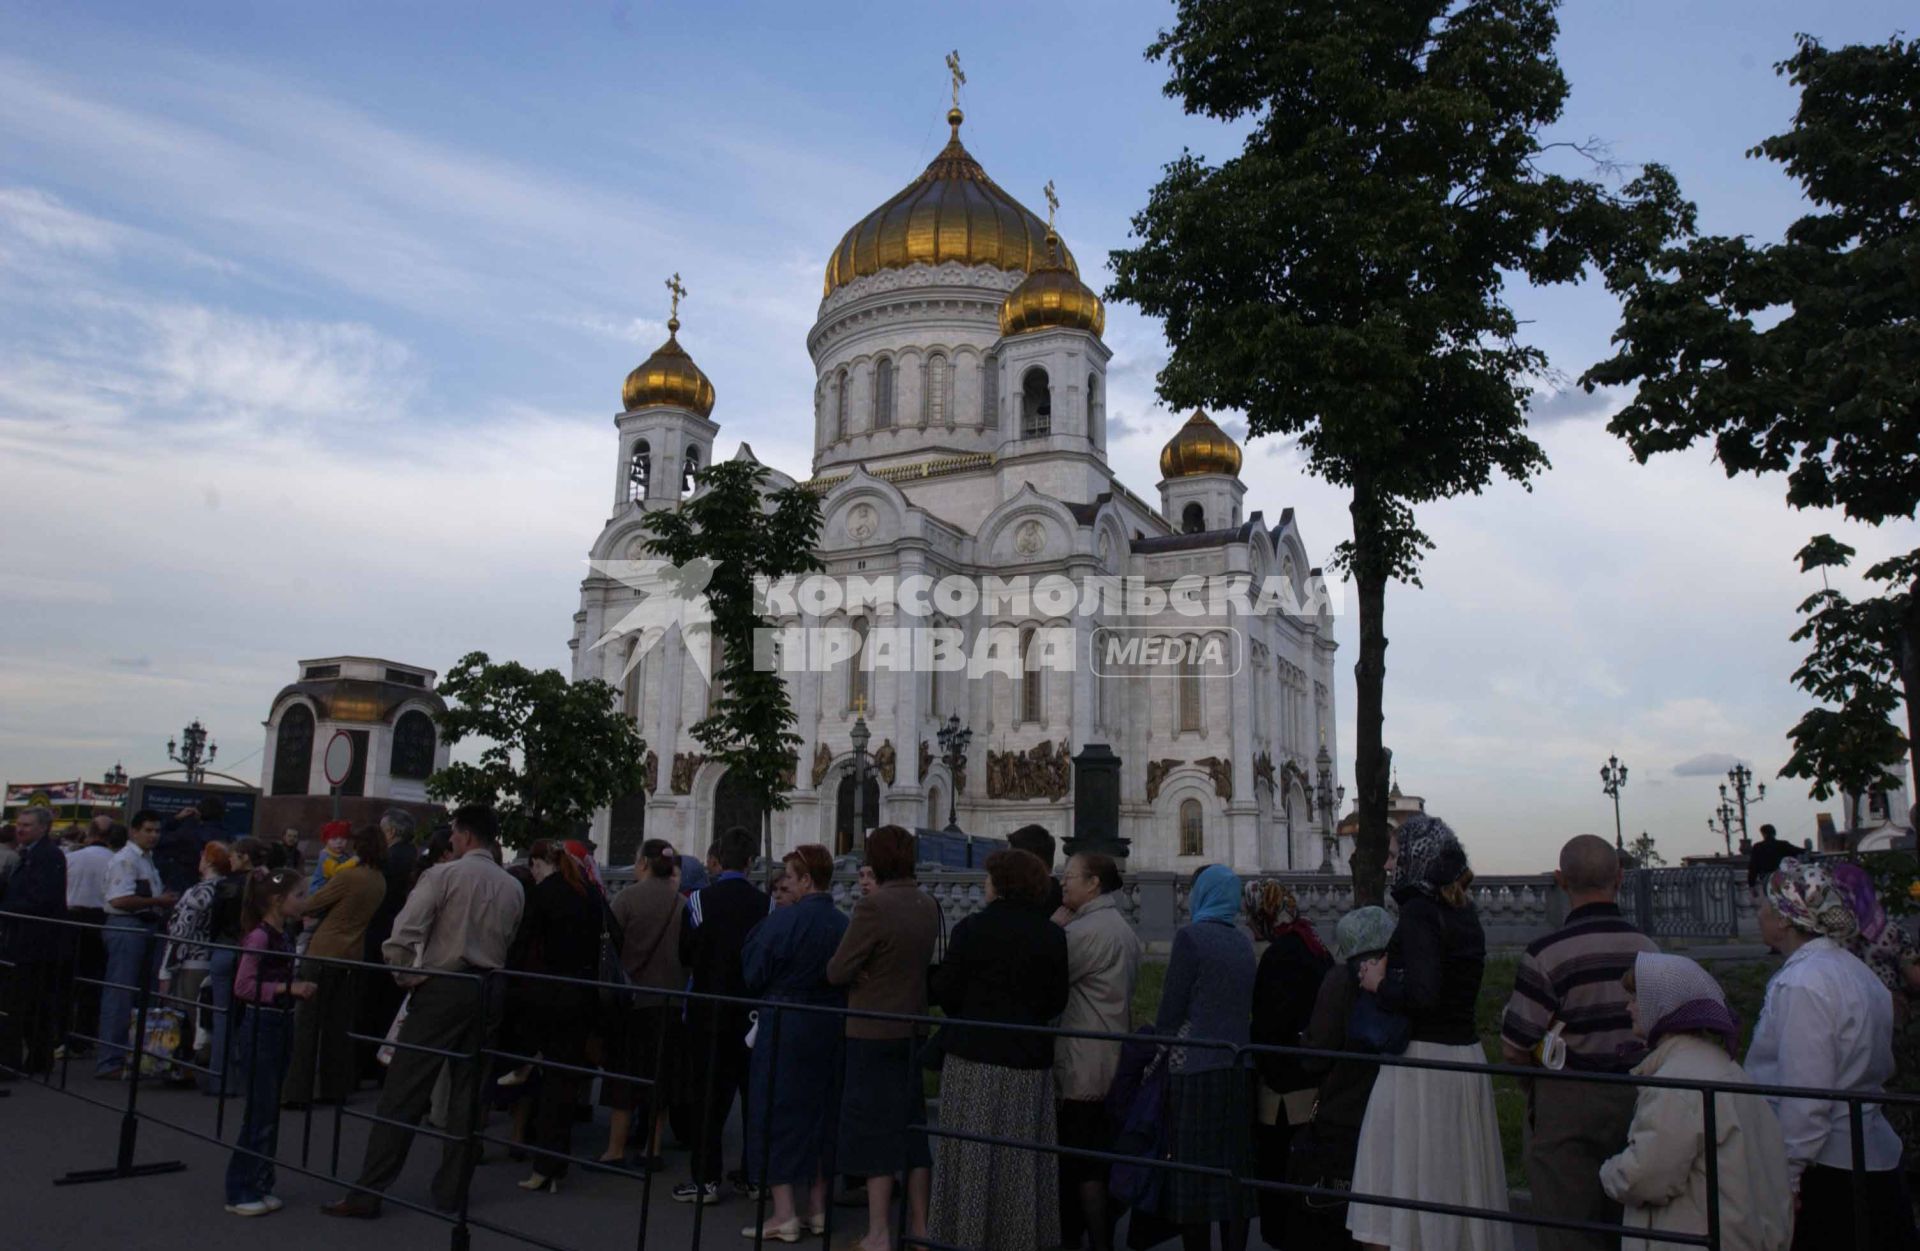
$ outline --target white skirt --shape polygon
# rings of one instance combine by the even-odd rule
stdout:
[[[1505,1223],[1363,1204],[1356,1196],[1369,1194],[1508,1211],[1508,1189],[1490,1078],[1484,1074],[1383,1066],[1370,1097],[1359,1139],[1347,1225],[1356,1241],[1401,1251],[1512,1251],[1512,1227]],[[1405,1053],[1408,1058],[1453,1062],[1486,1063],[1481,1046],[1412,1042]]]

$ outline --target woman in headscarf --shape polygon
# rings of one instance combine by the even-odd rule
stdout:
[[[1789,857],[1765,882],[1759,920],[1762,941],[1787,958],[1769,983],[1744,1067],[1757,1084],[1877,1094],[1894,1074],[1891,996],[1879,979],[1845,947],[1859,934],[1858,918],[1826,866]],[[1768,1096],[1785,1138],[1789,1181],[1799,1198],[1793,1247],[1798,1251],[1855,1245],[1856,1232],[1851,1173],[1854,1164],[1847,1103]],[[1868,1243],[1879,1251],[1909,1251],[1916,1246],[1915,1225],[1901,1163],[1901,1143],[1878,1104],[1861,1104]]]
[[[1286,1181],[1342,1192],[1350,1191],[1359,1134],[1379,1067],[1366,1061],[1311,1058],[1300,1061],[1302,1072],[1319,1080],[1311,1120],[1296,1132],[1289,1159]],[[1359,991],[1360,971],[1367,962],[1383,958],[1396,927],[1392,915],[1377,905],[1350,911],[1335,927],[1335,962],[1321,981],[1301,1043],[1310,1050],[1354,1051],[1348,1037],[1348,1022]],[[1287,1247],[1288,1251],[1345,1251],[1357,1245],[1346,1230],[1347,1200],[1329,1196],[1292,1196],[1283,1237],[1267,1227],[1263,1214],[1263,1234],[1270,1245]]]
[[[1484,932],[1468,891],[1473,878],[1464,849],[1450,827],[1436,816],[1420,814],[1405,821],[1390,838],[1386,869],[1390,894],[1399,907],[1399,921],[1384,959],[1365,964],[1361,988],[1376,993],[1382,1007],[1405,1016],[1411,1028],[1406,1058],[1474,1064],[1486,1063],[1474,1016],[1487,953]],[[1444,1199],[1463,1206],[1504,1211],[1508,1206],[1506,1177],[1490,1078],[1480,1073],[1388,1066],[1379,1073],[1361,1129],[1354,1168],[1353,1191],[1411,1199]],[[1498,1222],[1354,1203],[1349,1206],[1348,1227],[1357,1241],[1398,1251],[1507,1251],[1513,1245],[1510,1226]]]
[[[1831,876],[1856,917],[1857,934],[1846,946],[1892,991],[1896,1025],[1903,1024],[1910,1012],[1917,964],[1920,960],[1920,950],[1903,925],[1890,922],[1866,869],[1852,862],[1836,862],[1830,866]]]
[[[1599,1181],[1609,1197],[1623,1205],[1623,1224],[1640,1230],[1700,1234],[1709,1232],[1703,1097],[1694,1090],[1641,1087],[1625,1148],[1602,1164]],[[1650,1050],[1633,1072],[1637,1076],[1740,1085],[1750,1078],[1733,1058],[1738,1046],[1738,1025],[1715,978],[1695,962],[1680,956],[1641,952],[1624,979],[1635,1035],[1645,1039]],[[1784,1145],[1776,1116],[1761,1096],[1719,1090],[1714,1095],[1720,1244],[1727,1251],[1787,1251],[1792,1238],[1793,1216]],[[1658,1243],[1627,1237],[1621,1251],[1651,1251]]]
[[[1161,1034],[1242,1045],[1249,1042],[1256,964],[1251,940],[1235,923],[1243,905],[1240,879],[1225,866],[1209,865],[1197,872],[1189,894],[1190,923],[1175,932],[1156,1027]],[[1252,1171],[1248,1080],[1231,1051],[1221,1047],[1175,1046],[1169,1057],[1168,1155],[1176,1160],[1227,1169],[1237,1176]],[[1223,1251],[1241,1251],[1247,1240],[1246,1202],[1228,1178],[1168,1171],[1154,1215],[1180,1226],[1185,1249],[1203,1251],[1210,1246],[1212,1226],[1219,1225]]]
[[[1244,885],[1244,908],[1255,943],[1266,943],[1255,977],[1250,1039],[1256,1045],[1298,1047],[1321,984],[1333,963],[1312,924],[1302,917],[1294,891],[1277,881],[1254,879]],[[1318,1078],[1305,1072],[1298,1057],[1259,1052],[1254,1058],[1258,1079],[1254,1141],[1258,1173],[1265,1180],[1284,1181],[1293,1129],[1310,1121]],[[1262,1191],[1258,1203],[1262,1234],[1269,1245],[1280,1246],[1292,1197],[1279,1191]]]

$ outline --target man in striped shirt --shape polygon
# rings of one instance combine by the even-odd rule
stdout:
[[[1623,875],[1617,850],[1598,837],[1583,834],[1567,842],[1561,853],[1555,883],[1568,895],[1570,910],[1562,927],[1532,942],[1520,964],[1502,1025],[1503,1053],[1510,1064],[1539,1064],[1536,1048],[1555,1024],[1561,1025],[1568,1071],[1626,1073],[1640,1058],[1622,980],[1640,952],[1658,948],[1625,919],[1616,903]],[[1601,1163],[1624,1146],[1636,1098],[1634,1087],[1555,1080],[1530,1083],[1525,1161],[1535,1215],[1618,1224],[1621,1212],[1603,1193],[1598,1178]],[[1535,1228],[1539,1251],[1616,1251],[1620,1239],[1598,1234]]]

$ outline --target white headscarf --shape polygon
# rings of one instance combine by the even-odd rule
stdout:
[[[1719,982],[1699,964],[1685,957],[1644,951],[1636,956],[1634,980],[1639,1019],[1650,1046],[1657,1046],[1662,1036],[1675,1031],[1710,1032],[1721,1036],[1731,1052],[1737,1047],[1738,1027]]]

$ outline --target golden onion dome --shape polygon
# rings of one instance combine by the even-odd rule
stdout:
[[[1104,333],[1104,304],[1077,276],[1057,259],[1064,249],[1056,233],[1049,230],[1047,259],[1036,268],[1005,298],[1000,315],[1000,327],[1003,337],[1053,328],[1073,329],[1088,332],[1098,338]]]
[[[676,340],[679,322],[676,316],[668,321],[669,337],[650,357],[627,376],[623,389],[623,400],[626,411],[652,406],[667,406],[687,409],[704,418],[709,417],[715,404],[715,391],[710,381]]]
[[[1160,462],[1163,477],[1168,479],[1206,474],[1236,475],[1242,466],[1242,451],[1233,439],[1202,410],[1197,410],[1162,450]]]
[[[1047,224],[996,185],[959,141],[962,113],[957,107],[948,112],[951,140],[919,177],[848,230],[834,250],[826,266],[823,297],[858,278],[919,264],[991,265],[1006,271],[1031,271],[1047,259]],[[1064,247],[1060,250],[1066,269],[1077,275],[1077,264]]]

